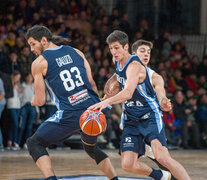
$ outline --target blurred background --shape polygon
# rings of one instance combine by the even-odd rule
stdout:
[[[205,149],[207,145],[207,84],[206,80],[207,76],[207,0],[107,0],[6,0],[0,0],[0,112],[0,151],[26,149],[25,140],[32,135],[39,125],[56,111],[56,107],[48,96],[46,104],[41,107],[31,107],[30,101],[34,93],[33,83],[33,79],[31,75],[31,64],[35,57],[30,51],[24,36],[28,28],[36,24],[45,25],[51,30],[53,34],[72,39],[70,45],[81,50],[85,55],[91,66],[94,79],[97,85],[99,92],[99,96],[103,98],[103,89],[106,82],[114,72],[114,67],[108,47],[105,41],[107,36],[114,30],[120,29],[129,35],[130,45],[138,39],[144,39],[153,42],[154,46],[152,50],[149,66],[163,77],[165,84],[167,95],[173,102],[173,111],[163,113],[163,117],[166,127],[166,134],[168,141],[169,148],[174,149]],[[99,137],[99,143],[103,148],[114,149],[119,148],[119,144],[121,135],[121,129],[119,128],[121,113],[121,105],[115,105],[107,115],[108,125],[107,131],[103,135]],[[80,148],[79,135],[77,134],[64,143],[54,145],[51,148],[63,147]]]

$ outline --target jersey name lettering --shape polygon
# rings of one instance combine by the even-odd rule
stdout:
[[[126,79],[122,77],[121,77],[117,74],[116,73],[117,79],[117,81],[123,85],[125,85],[126,81]]]
[[[73,61],[71,57],[69,56],[71,55],[65,55],[65,56],[57,58],[56,57],[56,61],[59,67],[60,67],[67,64],[73,63]]]

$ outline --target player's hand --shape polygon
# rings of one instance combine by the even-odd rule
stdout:
[[[35,106],[34,97],[33,95],[33,97],[30,103],[31,103],[32,106]]]
[[[172,109],[172,105],[170,99],[166,98],[163,98],[160,103],[160,107],[162,111],[166,111],[167,112],[171,110]]]
[[[105,108],[110,105],[108,102],[107,98],[106,100],[103,101],[93,105],[88,108],[90,110],[98,110],[98,108],[100,112],[101,111]]]

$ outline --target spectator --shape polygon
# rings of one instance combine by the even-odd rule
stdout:
[[[199,99],[198,109],[197,109],[196,113],[196,117],[199,125],[200,131],[201,131],[203,140],[205,140],[205,146],[207,146],[207,94],[203,94]]]
[[[198,125],[196,121],[195,114],[197,110],[197,101],[196,97],[192,96],[194,97],[190,97],[187,101],[187,110],[186,108],[187,122],[188,129],[190,136],[190,142],[193,148],[199,149],[201,148],[200,137],[200,133]]]
[[[20,86],[20,81],[21,75],[18,71],[14,71],[11,75],[14,96],[10,98],[7,99],[7,106],[11,119],[11,123],[9,129],[7,147],[7,149],[12,150],[19,150],[20,148],[18,142],[18,133],[20,109],[21,105],[20,100],[20,95],[23,91],[23,90]]]
[[[189,110],[187,108],[184,101],[184,96],[182,92],[183,91],[178,90],[177,92],[176,90],[175,96],[173,109],[174,109],[175,118],[180,120],[182,124],[181,132],[182,146],[184,149],[188,149],[189,147],[188,141],[189,135],[187,123],[187,117],[186,112],[187,114]]]
[[[3,138],[1,128],[1,115],[4,109],[6,102],[5,96],[4,85],[2,80],[0,77],[0,151],[3,151],[4,147],[3,142]]]
[[[26,148],[26,144],[25,143],[27,138],[29,138],[33,133],[33,124],[35,120],[36,116],[36,110],[35,106],[31,106],[30,100],[31,102],[33,95],[34,97],[34,91],[33,78],[31,73],[29,73],[25,75],[25,82],[22,83],[22,87],[24,88],[23,92],[21,96],[21,100],[20,119],[19,128],[18,141],[18,145],[23,144],[23,147]],[[24,133],[25,131],[25,138],[23,137]]]
[[[175,146],[173,147],[177,146],[177,148],[180,144],[180,134],[181,128],[182,124],[181,126],[181,122],[180,120],[175,118],[174,112],[172,108],[172,110],[168,112],[163,112],[163,120],[166,126],[165,133],[166,131],[166,135],[168,146]]]

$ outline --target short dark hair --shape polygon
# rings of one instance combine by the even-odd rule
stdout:
[[[153,47],[153,43],[149,41],[144,40],[140,39],[142,40],[138,40],[132,44],[132,52],[136,52],[139,47],[139,46],[144,45],[148,46],[151,50]]]
[[[26,36],[25,36],[27,40],[31,37],[40,42],[41,41],[42,37],[46,37],[47,38],[48,42],[51,41],[52,41],[52,33],[47,27],[38,25],[34,25],[33,27],[29,28],[26,34]]]
[[[68,38],[64,38],[60,36],[52,35],[52,33],[47,27],[38,25],[36,25],[34,26],[29,29],[28,30],[26,34],[26,38],[27,40],[31,37],[40,42],[42,38],[42,37],[46,37],[48,42],[52,42],[57,45],[68,45],[70,43],[70,39]]]
[[[128,36],[125,32],[118,30],[113,31],[109,36],[108,36],[106,40],[107,44],[110,44],[117,41],[123,46],[124,46],[129,43]]]

